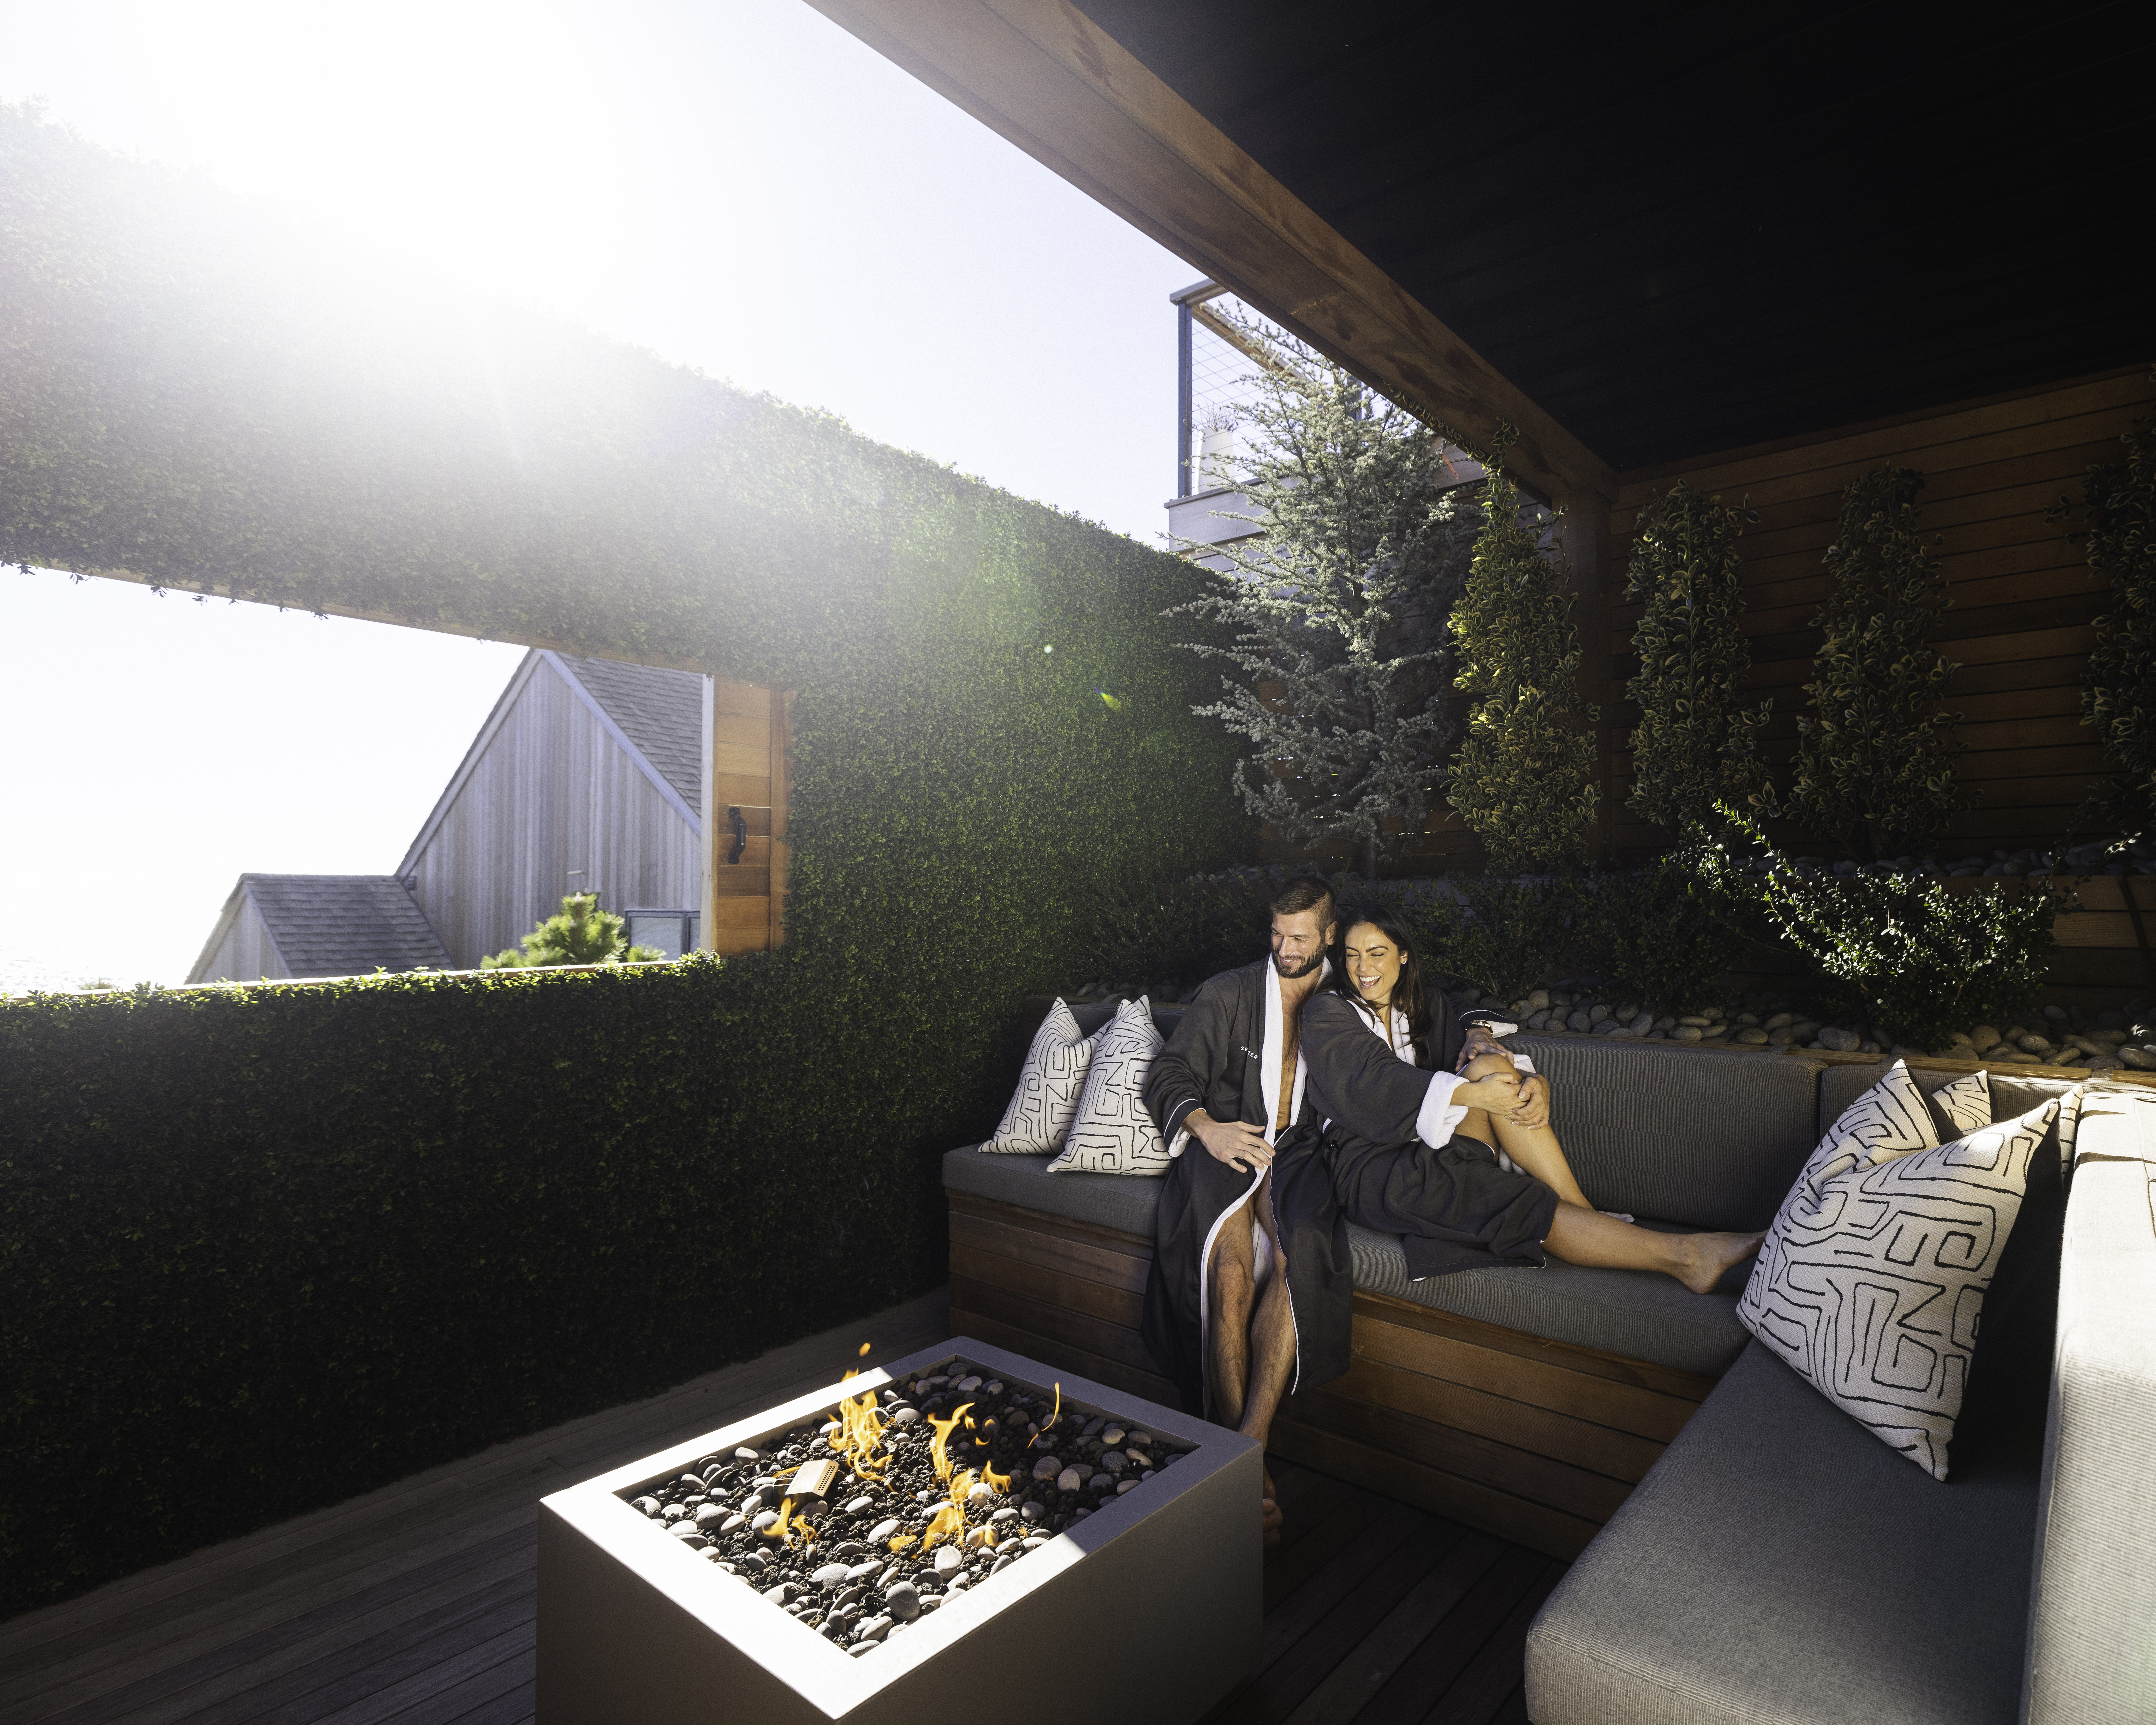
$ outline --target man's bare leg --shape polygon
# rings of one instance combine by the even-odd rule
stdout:
[[[1651,1270],[1671,1275],[1695,1293],[1712,1292],[1725,1272],[1757,1251],[1764,1235],[1735,1233],[1664,1234],[1619,1220],[1587,1206],[1561,1202],[1544,1244],[1551,1253],[1564,1261],[1581,1266]]]
[[[1250,1335],[1248,1388],[1238,1430],[1259,1442],[1261,1456],[1269,1437],[1270,1425],[1287,1389],[1296,1359],[1296,1334],[1284,1251],[1280,1248],[1269,1173],[1257,1195],[1258,1225],[1263,1227],[1275,1246],[1272,1275],[1260,1301]],[[1263,1471],[1262,1517],[1266,1545],[1278,1544],[1281,1517],[1269,1470]]]
[[[1235,1425],[1242,1420],[1249,1380],[1251,1322],[1255,1291],[1255,1266],[1251,1209],[1247,1206],[1223,1222],[1216,1235],[1209,1283],[1209,1333],[1207,1339],[1211,1396],[1215,1415],[1220,1424]]]

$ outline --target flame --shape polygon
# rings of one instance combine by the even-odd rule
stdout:
[[[841,1430],[830,1437],[830,1448],[862,1481],[880,1484],[880,1471],[888,1465],[889,1456],[879,1457],[874,1454],[882,1439],[886,1422],[876,1404],[874,1390],[864,1390],[858,1397],[841,1401],[837,1412]],[[845,1375],[848,1380],[858,1374],[850,1370]]]
[[[863,1343],[858,1351],[858,1357],[865,1358],[871,1350],[873,1344],[870,1343]],[[853,1375],[850,1372],[848,1376]]]
[[[936,1434],[932,1448],[932,1458],[939,1479],[947,1481],[951,1479],[952,1465],[947,1452],[948,1440],[973,1404],[969,1403],[961,1406],[947,1421],[930,1415],[930,1423]]]
[[[945,1502],[937,1511],[927,1527],[921,1539],[924,1553],[942,1540],[956,1540],[963,1537],[966,1526],[963,1512],[955,1502]]]
[[[1045,1430],[1052,1430],[1060,1418],[1060,1388],[1059,1381],[1055,1386],[1055,1408],[1050,1419],[1042,1429]]]
[[[896,1553],[903,1551],[916,1543],[916,1535],[902,1533],[894,1537],[887,1542],[888,1548]]]
[[[1008,1494],[1010,1486],[1010,1475],[998,1476],[991,1467],[984,1466],[982,1477],[1000,1495]]]
[[[789,1546],[793,1543],[790,1536],[795,1501],[789,1497],[782,1499],[777,1522],[763,1531],[763,1537],[781,1541]]]

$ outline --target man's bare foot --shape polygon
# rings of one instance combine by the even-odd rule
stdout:
[[[1692,1292],[1703,1294],[1713,1291],[1727,1270],[1755,1255],[1764,1240],[1763,1233],[1702,1233],[1676,1237],[1682,1250],[1679,1264],[1670,1271]]]
[[[1278,1547],[1281,1541],[1282,1515],[1276,1498],[1276,1488],[1268,1470],[1261,1470],[1263,1473],[1263,1496],[1261,1499],[1261,1522],[1264,1547],[1269,1549]]]

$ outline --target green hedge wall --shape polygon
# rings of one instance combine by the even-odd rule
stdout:
[[[933,1286],[944,1273],[938,1153],[984,1133],[1013,1081],[1003,1059],[1019,999],[1096,973],[1104,896],[1244,860],[1256,836],[1226,790],[1233,742],[1189,714],[1214,682],[1159,614],[1198,591],[1181,562],[798,412],[578,332],[504,312],[356,292],[257,213],[0,109],[0,557],[678,664],[797,689],[790,938],[777,954],[615,972],[386,978],[349,984],[0,1000],[0,1238],[8,1298],[0,1301],[0,1613],[20,1609],[559,1420],[631,1398]]]

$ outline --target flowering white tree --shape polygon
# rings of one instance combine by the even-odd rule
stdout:
[[[1455,727],[1442,706],[1452,676],[1446,618],[1464,578],[1481,515],[1455,475],[1440,436],[1304,345],[1244,320],[1236,322],[1245,350],[1256,357],[1253,399],[1240,416],[1244,449],[1220,481],[1233,483],[1251,503],[1260,535],[1196,549],[1226,560],[1213,593],[1177,609],[1224,624],[1231,644],[1186,644],[1229,666],[1221,701],[1194,710],[1250,742],[1234,781],[1247,809],[1290,840],[1353,843],[1363,875],[1375,875],[1378,855],[1421,833]]]

